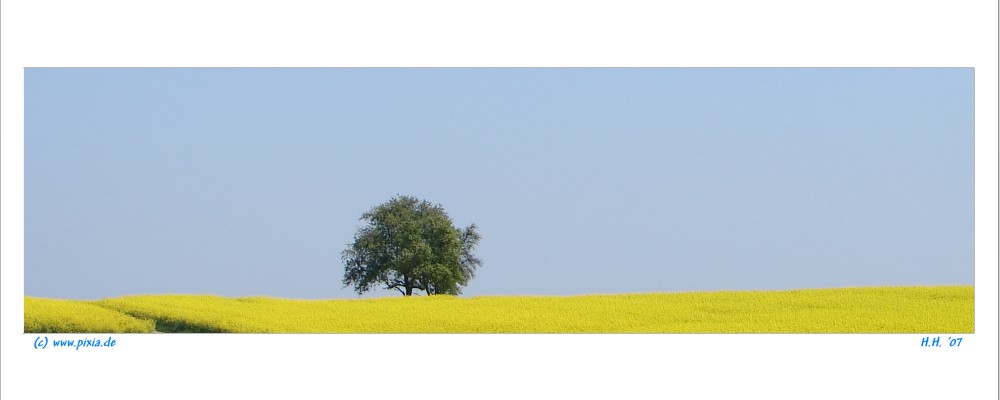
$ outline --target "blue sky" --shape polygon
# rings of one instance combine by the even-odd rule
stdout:
[[[458,225],[477,224],[483,237],[477,254],[486,262],[464,295],[605,293],[973,283],[973,69],[33,69],[25,69],[25,293],[31,297],[90,298],[149,293],[209,293],[230,296],[263,295],[302,298],[358,297],[342,284],[341,252],[352,239],[361,213],[399,193],[442,204]]]

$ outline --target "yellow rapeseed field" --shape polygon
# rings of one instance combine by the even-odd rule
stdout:
[[[95,332],[115,332],[128,333],[153,332],[155,327],[154,320],[141,320],[120,312],[103,307],[93,302],[25,297],[24,310],[24,332],[42,333],[55,332],[90,333]]]
[[[495,296],[464,298],[449,296],[339,300],[299,300],[261,297],[231,298],[207,295],[154,295],[130,296],[87,302],[25,298],[25,332],[60,329],[65,332],[134,332],[133,327],[143,327],[170,332],[298,333],[972,333],[974,329],[974,286],[935,286],[930,287],[885,287],[772,291],[733,291],[567,296]],[[139,321],[131,326],[120,321]]]

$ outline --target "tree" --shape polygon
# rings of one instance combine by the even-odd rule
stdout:
[[[342,253],[345,269],[343,280],[344,287],[351,286],[359,294],[380,286],[397,290],[405,296],[411,296],[415,289],[424,291],[427,295],[438,294],[460,294],[462,288],[474,277],[476,269],[482,265],[482,261],[472,253],[481,238],[474,223],[463,229],[456,228],[441,206],[409,196],[397,196],[363,214],[359,220],[368,223],[357,230],[353,242]]]

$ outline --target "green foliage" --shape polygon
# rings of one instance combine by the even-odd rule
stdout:
[[[411,296],[414,290],[421,290],[428,294],[459,294],[474,276],[475,270],[483,264],[472,252],[481,238],[474,223],[463,229],[456,228],[441,206],[409,196],[397,196],[365,213],[359,218],[367,223],[356,232],[354,242],[341,254],[345,265],[345,273],[342,281],[345,287],[352,285],[355,291],[360,294],[377,287],[399,290],[405,296]]]

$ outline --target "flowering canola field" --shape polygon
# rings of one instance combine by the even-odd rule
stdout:
[[[39,333],[58,332],[86,333],[95,332],[106,332],[137,333],[154,331],[156,325],[153,320],[135,318],[127,314],[86,301],[49,299],[25,297],[25,313],[24,328],[25,332],[35,332]]]
[[[25,332],[156,332],[303,333],[934,333],[974,333],[974,286],[930,286],[926,287],[882,287],[769,291],[731,291],[565,296],[492,296],[467,298],[446,296],[329,300],[302,300],[260,297],[229,298],[209,295],[146,295],[84,301],[25,298]]]

